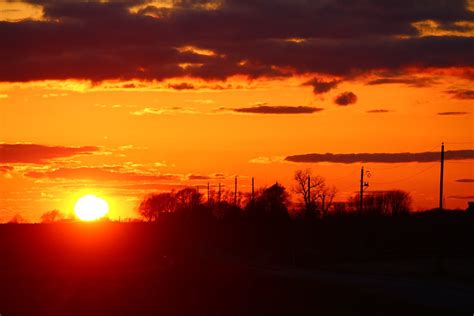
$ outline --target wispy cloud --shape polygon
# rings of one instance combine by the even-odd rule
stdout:
[[[446,112],[438,112],[437,115],[444,116],[456,116],[469,114],[469,112],[459,111],[450,111]]]
[[[76,168],[60,168],[52,170],[42,171],[31,171],[24,174],[27,177],[39,179],[56,179],[83,180],[106,181],[151,181],[174,180],[181,179],[181,175],[169,174],[155,174],[135,172],[121,170],[115,167],[80,167]]]
[[[309,114],[317,112],[324,110],[321,108],[306,106],[278,106],[260,105],[258,106],[246,107],[233,109],[234,112],[242,113],[261,114]]]
[[[462,89],[451,89],[453,90],[448,90],[445,92],[453,96],[454,98],[462,100],[470,100],[474,99],[474,90]]]
[[[0,173],[6,173],[14,170],[14,167],[5,165],[0,165]]]
[[[95,146],[80,146],[76,147],[70,146],[52,146],[36,144],[22,143],[8,144],[0,143],[0,163],[28,163],[39,164],[44,163],[50,160],[61,158],[70,157],[78,155],[87,155],[97,153],[101,150]]]
[[[385,113],[391,112],[390,110],[386,109],[374,109],[370,110],[367,110],[366,113],[376,114]]]
[[[249,163],[260,164],[267,164],[279,162],[283,162],[285,161],[285,157],[283,156],[277,156],[269,157],[262,156],[254,158],[250,160],[249,159]]]
[[[183,114],[200,114],[204,113],[191,108],[174,107],[168,108],[153,108],[147,107],[145,108],[131,112],[131,114],[136,116],[153,115],[164,115]]]
[[[462,178],[464,179],[459,179],[455,180],[456,182],[465,183],[474,183],[474,179],[468,178]]]
[[[436,83],[435,79],[427,77],[402,76],[390,76],[388,77],[384,77],[371,80],[366,84],[371,85],[394,84],[400,84],[407,85],[413,87],[427,87],[432,85]]]
[[[224,174],[220,173],[217,173],[209,175],[193,174],[189,174],[185,177],[189,180],[204,180],[221,179],[225,179],[225,178]]]

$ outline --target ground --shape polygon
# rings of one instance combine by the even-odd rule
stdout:
[[[261,256],[233,253],[228,249],[238,249],[241,245],[220,248],[212,237],[225,239],[225,236],[212,233],[198,241],[194,232],[184,229],[159,230],[155,225],[138,224],[100,223],[92,224],[0,225],[0,312],[1,316],[20,315],[270,315],[390,315],[410,314],[425,315],[469,314],[474,311],[474,284],[466,277],[431,276],[402,272],[410,265],[412,270],[421,271],[416,265],[432,266],[418,262],[393,263],[392,267],[402,265],[403,269],[387,269],[373,261],[334,264],[332,269],[328,263],[314,266],[300,265],[296,259],[293,264],[274,259],[268,254]]]

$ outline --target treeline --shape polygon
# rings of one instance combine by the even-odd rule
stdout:
[[[412,199],[408,193],[400,190],[386,191],[366,192],[363,199],[362,208],[360,208],[360,198],[357,193],[346,202],[333,202],[337,192],[335,187],[328,186],[324,178],[312,174],[311,169],[297,170],[294,175],[295,186],[290,190],[278,183],[268,187],[262,187],[250,193],[237,192],[226,190],[208,190],[205,195],[196,188],[189,187],[176,191],[149,194],[140,204],[138,210],[140,215],[147,221],[156,221],[161,217],[173,214],[186,216],[201,217],[212,216],[218,219],[227,220],[242,218],[261,220],[314,220],[332,216],[342,216],[350,214],[371,215],[404,215],[410,212]]]

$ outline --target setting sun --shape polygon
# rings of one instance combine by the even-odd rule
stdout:
[[[75,213],[80,220],[87,221],[92,221],[101,218],[106,215],[109,209],[108,203],[104,199],[97,197],[94,195],[87,195],[80,198],[76,203],[74,209]]]

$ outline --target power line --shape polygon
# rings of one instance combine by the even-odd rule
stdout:
[[[389,170],[396,169],[401,167],[405,167],[406,165],[406,163],[400,163],[396,166],[395,166],[384,168],[374,168],[372,167],[369,169],[378,171]]]
[[[352,176],[358,172],[358,170],[353,170],[353,171],[343,176],[336,178],[327,178],[325,177],[326,180],[335,181],[346,178]]]
[[[411,175],[407,177],[393,181],[387,182],[373,182],[371,183],[378,184],[390,184],[405,181],[417,176],[435,167],[438,164],[433,164],[427,168],[424,169],[417,173]]]
[[[471,142],[445,142],[445,144],[473,144],[474,142],[474,141],[469,141]]]

